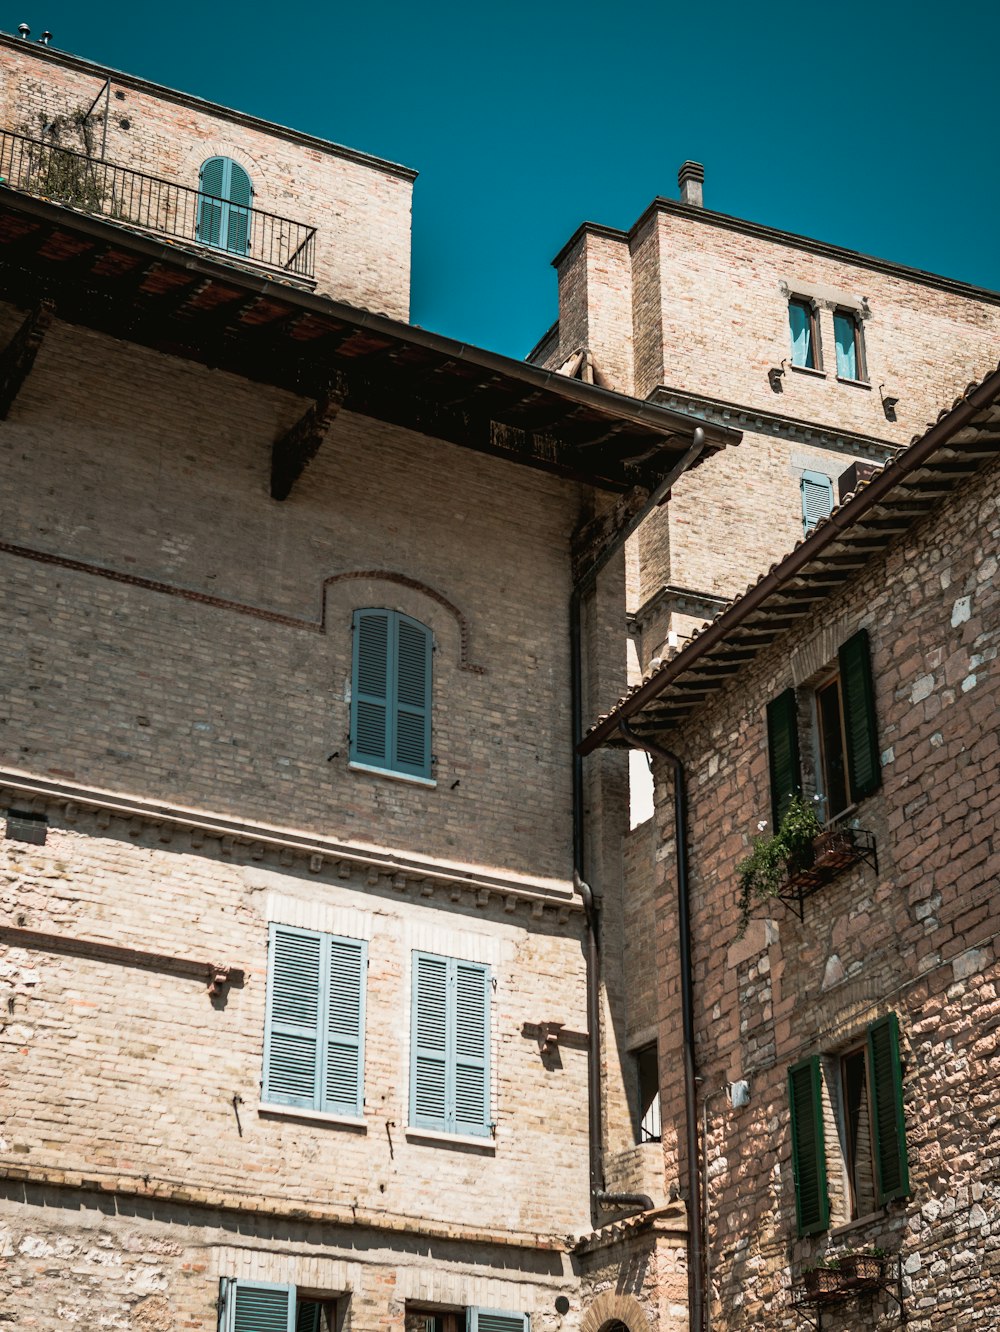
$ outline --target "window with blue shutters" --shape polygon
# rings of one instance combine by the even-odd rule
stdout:
[[[491,1133],[489,1081],[490,1033],[490,972],[485,965],[418,952],[413,954],[411,1036],[410,1126],[485,1137]]]
[[[528,1315],[517,1312],[502,1311],[478,1308],[471,1308],[467,1310],[466,1332],[530,1332],[530,1320]]]
[[[223,1278],[220,1302],[219,1332],[328,1332],[332,1327],[333,1300],[300,1295],[294,1284],[251,1281]]]
[[[349,1116],[361,1116],[363,1108],[364,1029],[367,950],[366,942],[290,926],[271,924],[267,981],[262,1101]]]
[[[833,482],[829,476],[817,472],[805,471],[801,474],[800,483],[803,525],[804,532],[807,533],[822,519],[830,515],[834,506]]]
[[[394,610],[365,609],[355,611],[352,680],[350,758],[355,765],[426,779],[431,778],[431,727],[432,633],[426,626]]]
[[[239,164],[229,158],[213,157],[202,164],[199,176],[198,218],[196,236],[200,242],[240,255],[246,255],[249,251],[253,190],[249,175]]]

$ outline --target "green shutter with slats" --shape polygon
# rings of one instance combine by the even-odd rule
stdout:
[[[848,768],[852,799],[856,801],[872,793],[880,786],[881,776],[868,631],[862,629],[841,646],[838,656],[844,712]]]
[[[355,1117],[363,1112],[364,1022],[367,961],[367,943],[293,927],[271,924],[267,985],[262,1099],[267,1102],[306,1107]]]
[[[530,1320],[528,1315],[520,1313],[476,1308],[467,1309],[466,1332],[530,1332]]]
[[[802,473],[800,483],[804,532],[808,533],[820,520],[828,516],[834,507],[833,494],[833,484],[830,477],[816,472],[806,471]]]
[[[801,770],[795,690],[790,688],[769,703],[767,709],[768,750],[773,831],[777,831],[793,795],[801,794]]]
[[[819,1057],[812,1057],[792,1066],[787,1073],[791,1121],[792,1157],[798,1234],[807,1235],[825,1230],[829,1223],[829,1207],[824,1138],[820,1065]]]
[[[322,1303],[312,1300],[298,1300],[296,1308],[295,1332],[321,1332],[324,1325],[322,1321]]]
[[[490,971],[485,965],[420,953],[413,953],[413,1009],[412,1013],[410,1121],[414,1126],[484,1136],[490,1132],[489,1087],[490,1013]]]
[[[223,184],[224,164],[227,159],[219,158],[210,158],[202,165],[199,180],[200,193],[198,223],[196,233],[197,240],[208,245],[217,246],[221,244],[223,221]]]
[[[354,612],[354,654],[351,721],[351,761],[408,775],[429,778],[431,774],[431,710],[432,638],[429,628],[395,611],[367,609]]]
[[[196,237],[200,242],[241,255],[248,253],[253,191],[249,175],[239,164],[228,158],[215,157],[207,160],[201,167],[199,178],[200,197]]]
[[[295,1332],[295,1286],[290,1284],[266,1283],[251,1281],[235,1280],[229,1282],[226,1300],[225,1332]]]
[[[898,1021],[894,1012],[868,1027],[868,1054],[878,1201],[880,1205],[891,1199],[909,1196],[910,1191],[903,1110],[902,1072],[899,1051]]]
[[[252,188],[250,178],[244,169],[235,162],[228,160],[229,178],[224,196],[230,201],[226,210],[224,248],[235,254],[244,255],[248,254],[251,216]]]

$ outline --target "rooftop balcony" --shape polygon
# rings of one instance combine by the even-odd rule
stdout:
[[[128,227],[189,242],[216,252],[245,267],[296,280],[296,284],[311,286],[315,275],[315,227],[234,202],[104,160],[95,158],[8,130],[0,132],[0,176],[6,185],[86,213],[97,214]]]

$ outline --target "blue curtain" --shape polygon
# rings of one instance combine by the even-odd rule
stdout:
[[[834,318],[837,370],[838,378],[859,379],[859,370],[857,352],[857,331],[855,319],[851,314],[836,312]]]
[[[810,307],[802,301],[789,301],[789,320],[791,336],[791,358],[794,365],[815,368],[814,349],[812,343],[812,320]]]

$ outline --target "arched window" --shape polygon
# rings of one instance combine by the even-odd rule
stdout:
[[[199,179],[200,196],[196,238],[203,243],[241,255],[246,255],[249,249],[250,225],[253,191],[249,175],[239,164],[229,158],[213,157],[202,164]]]

